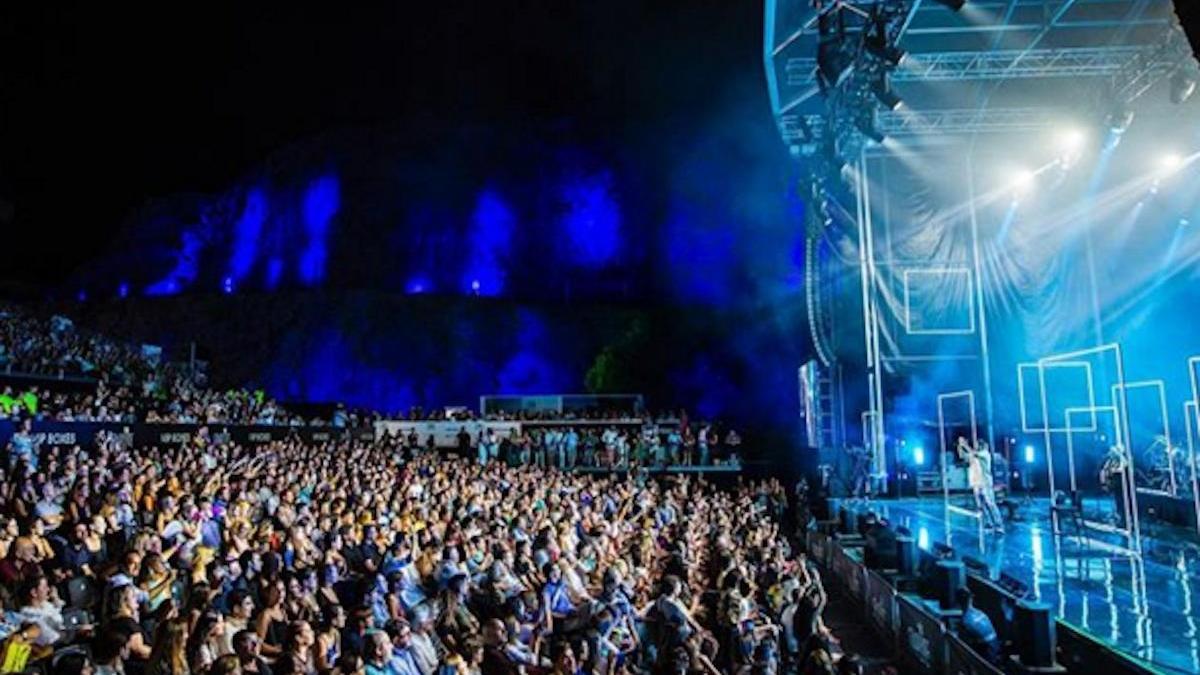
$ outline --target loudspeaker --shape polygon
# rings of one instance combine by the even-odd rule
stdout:
[[[956,592],[964,586],[966,577],[965,568],[961,561],[953,560],[941,560],[936,563],[934,571],[934,596],[943,610],[957,609]]]
[[[1051,617],[1049,604],[1021,600],[1016,604],[1014,620],[1014,641],[1017,647],[1019,661],[1023,666],[1033,668],[1050,668],[1055,666],[1056,639],[1054,622]]]

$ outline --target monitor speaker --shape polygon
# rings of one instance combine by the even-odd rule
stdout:
[[[1017,603],[1014,615],[1014,642],[1016,643],[1020,664],[1028,668],[1050,668],[1055,666],[1055,658],[1056,644],[1055,625],[1050,613],[1050,606],[1044,603],[1021,600]]]
[[[934,595],[943,611],[957,608],[956,592],[965,585],[966,574],[964,565],[961,561],[953,560],[941,560],[936,563],[934,574]]]

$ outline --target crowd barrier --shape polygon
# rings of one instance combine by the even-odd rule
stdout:
[[[932,603],[916,594],[899,591],[882,574],[863,565],[862,539],[855,537],[843,539],[818,530],[806,532],[806,544],[809,557],[826,569],[856,605],[875,634],[891,649],[904,672],[928,675],[998,675],[1004,672],[987,661],[956,636]],[[1058,639],[1057,660],[1069,672],[1116,673],[1142,675],[1155,672],[1138,661],[1107,646],[1075,627],[1060,620],[1055,622]],[[977,607],[989,615],[1001,637],[1012,636],[1012,607],[1018,599],[994,581],[969,573],[967,582],[975,597]]]
[[[113,422],[79,422],[33,421],[32,432],[35,443],[46,446],[91,446],[100,432],[131,434],[136,445],[173,447],[187,443],[201,427],[206,426],[211,434],[227,434],[231,441],[244,445],[261,445],[295,436],[307,441],[317,443],[344,438],[347,433],[360,440],[372,440],[376,435],[371,427],[351,429],[322,426],[291,426],[195,424],[125,424]],[[17,430],[17,422],[10,420],[0,420],[0,446],[6,446],[10,438]]]
[[[864,600],[868,622],[885,643],[894,647],[897,637],[897,619],[896,594],[890,583],[873,570],[867,570],[865,587]]]

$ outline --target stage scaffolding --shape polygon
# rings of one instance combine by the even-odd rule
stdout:
[[[807,300],[811,337],[824,367],[862,359],[867,398],[860,414],[863,442],[873,457],[873,473],[887,485],[889,452],[888,396],[911,372],[949,366],[961,376],[961,386],[979,406],[978,433],[997,452],[993,379],[1021,374],[994,372],[984,291],[989,279],[980,254],[979,180],[972,155],[982,134],[1015,134],[1046,129],[1061,119],[1064,109],[1094,108],[1088,114],[1103,118],[1106,96],[1130,101],[1178,69],[1179,34],[1170,0],[974,0],[969,11],[953,12],[940,3],[923,0],[832,0],[815,9],[810,0],[765,0],[763,56],[770,103],[781,138],[801,165],[810,168],[806,190],[817,214],[808,218],[806,281],[816,278]],[[903,260],[893,255],[891,221],[875,217],[878,205],[871,186],[885,183],[889,150],[878,141],[886,136],[922,153],[926,147],[951,147],[961,163],[945,169],[965,180],[963,226],[970,242],[962,259]],[[958,275],[967,291],[962,324],[947,326],[914,325],[909,319],[909,291],[931,275]],[[863,356],[850,356],[833,328],[851,307],[837,298],[836,286],[849,270],[855,270],[861,307]],[[821,21],[835,14],[842,20],[837,39],[848,44],[849,76],[831,79],[819,59],[834,38]],[[898,64],[881,65],[866,37],[876,30],[907,55]],[[871,98],[876,83],[895,84],[904,106],[887,109]],[[1199,393],[1186,409],[1189,447],[1200,442]],[[1047,94],[1032,106],[1028,97],[1008,96],[1003,84],[1016,81]],[[1170,483],[1173,497],[1180,484],[1197,484],[1195,450],[1188,450],[1186,474]],[[1106,345],[1098,306],[1092,306],[1096,345]],[[896,336],[919,336],[923,349],[904,349]],[[1125,401],[1129,388],[1149,385],[1122,381],[1112,397]],[[1096,93],[1080,105],[1079,88]],[[1126,405],[1112,406],[1114,416],[1129,414]],[[1127,419],[1115,422],[1117,431],[1129,432]],[[851,368],[844,368],[847,384],[856,378]],[[894,308],[902,305],[903,321],[896,321]],[[1200,495],[1192,488],[1199,518]]]

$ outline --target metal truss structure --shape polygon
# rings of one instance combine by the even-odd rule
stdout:
[[[1200,79],[1178,49],[1182,39],[1171,0],[966,0],[966,7],[957,13],[936,0],[765,0],[763,56],[771,108],[783,141],[808,171],[809,192],[821,206],[822,218],[807,231],[809,257],[823,250],[826,270],[814,263],[806,268],[806,282],[818,288],[807,296],[810,327],[821,361],[830,366],[841,357],[832,316],[845,312],[818,276],[846,277],[845,271],[856,268],[861,281],[868,404],[864,416],[863,445],[876,457],[876,470],[885,476],[887,379],[897,373],[896,357],[886,357],[881,346],[880,275],[875,247],[876,228],[886,236],[888,223],[873,223],[870,190],[871,160],[889,152],[885,139],[903,140],[905,146],[968,142],[980,134],[1016,134],[1048,129],[1068,117],[1091,116],[1099,123],[1121,118],[1130,101],[1189,66],[1192,80]],[[982,435],[993,441],[989,344],[981,286],[983,275],[976,250],[967,266],[976,290],[973,302],[980,324],[966,339],[973,347],[960,355],[901,355],[911,362],[962,359],[964,369],[978,369]],[[965,153],[970,199],[974,198],[971,154]],[[834,197],[853,207],[832,215]],[[972,250],[978,247],[973,210],[970,217]]]
[[[887,136],[900,138],[981,132],[1005,132],[1028,131],[1049,128],[1059,118],[1054,111],[1041,108],[962,109],[933,110],[918,113],[911,111],[886,111],[878,113],[876,117],[879,130]],[[801,142],[809,138],[819,141],[825,133],[824,118],[820,115],[812,114],[804,116],[786,116],[781,121],[781,134],[788,143]]]
[[[840,112],[832,108],[840,99],[819,86],[818,51],[831,37],[821,35],[820,18],[836,11],[851,16],[838,38],[853,43],[872,29],[871,18],[881,12],[902,17],[891,36],[908,57],[887,76],[901,86],[906,104],[930,122],[901,118],[881,109],[880,132],[964,134],[1002,132],[1042,127],[1032,111],[980,93],[980,89],[962,90],[964,98],[928,97],[910,101],[903,85],[963,82],[982,86],[1017,80],[1055,80],[1092,81],[1099,87],[1120,90],[1129,82],[1156,81],[1169,74],[1176,65],[1174,55],[1163,49],[1164,36],[1177,31],[1171,0],[968,0],[969,11],[954,12],[932,0],[831,0],[818,9],[808,0],[765,0],[764,62],[771,105],[783,139],[790,147],[814,138],[804,127],[815,130],[835,119]],[[862,65],[863,49],[856,48],[856,65]],[[965,111],[971,103],[982,110],[973,115]],[[1063,100],[1064,105],[1078,106],[1077,100]],[[843,158],[853,162],[853,149]],[[849,101],[861,105],[861,96]]]
[[[1134,46],[1112,47],[1071,47],[1025,50],[1000,50],[985,52],[965,52],[959,51],[923,53],[911,59],[892,73],[892,82],[925,81],[959,81],[1034,78],[1086,77],[1111,76],[1136,57],[1153,51],[1152,47]],[[817,92],[816,57],[798,56],[788,59],[784,67],[787,86]]]

